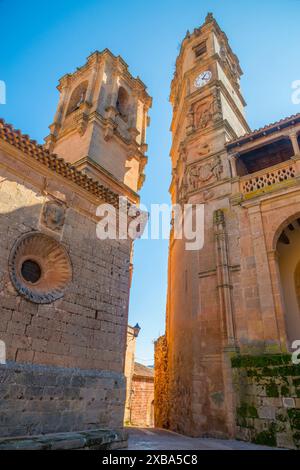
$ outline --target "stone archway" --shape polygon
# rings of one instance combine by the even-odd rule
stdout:
[[[289,345],[291,345],[293,341],[300,339],[300,218],[290,221],[282,231],[278,239],[277,244],[278,264],[279,268],[282,294],[282,298],[284,303],[285,319],[287,336]]]

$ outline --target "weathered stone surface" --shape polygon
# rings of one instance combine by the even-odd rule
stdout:
[[[98,429],[94,430],[74,433],[63,433],[51,434],[40,436],[34,436],[26,438],[10,439],[0,439],[0,451],[5,450],[100,450],[119,449],[127,447],[127,434],[123,431],[113,431]]]
[[[299,427],[298,417],[299,409],[295,408],[296,402],[292,396],[294,392],[294,385],[300,383],[300,367],[292,364],[291,355],[285,354],[283,355],[241,356],[233,357],[232,362],[235,378],[234,390],[237,404],[236,412],[237,420],[238,438],[249,440],[261,444],[295,449],[299,447],[298,437]],[[262,387],[266,396],[262,396]]]
[[[123,423],[123,410],[125,395],[125,384],[123,374],[115,372],[77,369],[14,363],[10,362],[6,365],[0,365],[0,393],[3,398],[0,404],[1,415],[0,422],[0,436],[16,436],[16,429],[23,430],[22,435],[32,435],[38,433],[73,431],[79,431],[102,427],[108,429],[116,428],[121,430]]]

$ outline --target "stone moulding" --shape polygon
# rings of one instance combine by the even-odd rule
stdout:
[[[11,281],[18,292],[29,301],[39,304],[49,304],[63,297],[65,289],[72,280],[72,265],[68,254],[65,248],[55,240],[50,237],[38,232],[29,232],[19,238],[15,243],[11,251],[8,264]],[[25,279],[22,274],[22,267],[26,261],[35,263],[40,269],[40,278],[35,282],[31,282]]]

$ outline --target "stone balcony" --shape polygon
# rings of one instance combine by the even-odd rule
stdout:
[[[300,183],[300,113],[241,137],[227,144],[228,158],[230,162],[232,181],[232,202],[237,203],[264,195],[264,194],[280,190]]]

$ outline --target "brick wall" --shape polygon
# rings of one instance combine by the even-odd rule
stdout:
[[[134,376],[132,380],[132,389],[131,412],[131,424],[135,426],[144,427],[154,427],[154,382],[153,377],[138,377]]]

